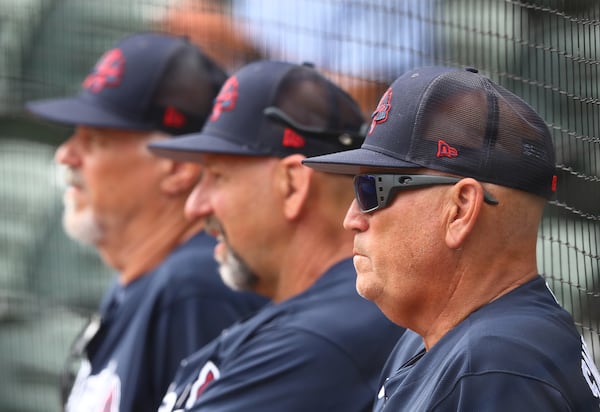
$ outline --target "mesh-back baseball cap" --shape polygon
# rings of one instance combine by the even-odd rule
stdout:
[[[381,169],[427,168],[522,190],[548,198],[552,197],[556,185],[554,149],[550,132],[542,118],[522,99],[472,69],[461,70],[444,67],[426,67],[407,72],[397,79],[383,95],[372,116],[366,139],[359,149],[310,158],[302,162],[311,168],[332,173],[355,174]]]
[[[197,153],[214,153],[253,156],[265,156],[282,157],[296,153],[311,156],[359,147],[364,139],[365,121],[358,105],[347,93],[323,76],[311,66],[275,61],[258,61],[245,66],[228,79],[217,97],[210,116],[201,132],[184,136],[178,139],[151,143],[149,149],[157,155],[182,160],[197,160]]]
[[[185,38],[161,33],[148,32],[135,34],[124,38],[102,56],[82,84],[78,96],[29,102],[26,106],[29,111],[48,120],[69,125],[82,125],[132,130],[158,130],[174,135],[200,130],[209,114],[215,97],[227,77],[224,71]]]

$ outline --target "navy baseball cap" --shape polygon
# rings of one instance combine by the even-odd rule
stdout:
[[[150,150],[157,155],[183,161],[198,161],[197,153],[213,153],[249,156],[262,156],[283,157],[296,153],[312,156],[360,147],[366,128],[365,120],[357,103],[344,91],[319,73],[312,65],[263,60],[245,65],[227,80],[216,98],[212,111],[201,132],[184,136],[174,140],[154,142],[149,145]]]
[[[445,67],[424,67],[407,72],[394,81],[381,98],[371,117],[371,122],[365,141],[359,149],[304,159],[303,164],[317,170],[333,173],[353,175],[387,169],[426,168],[522,190],[548,198],[552,197],[556,187],[555,153],[550,132],[542,118],[522,99],[470,68],[463,70]]]
[[[144,32],[125,37],[103,55],[81,85],[80,93],[73,97],[35,101],[27,103],[26,107],[32,113],[50,121],[71,125],[82,125],[131,130],[158,130],[174,135],[200,130],[209,114],[215,97],[227,77],[226,73],[200,50],[183,37],[153,32]]]

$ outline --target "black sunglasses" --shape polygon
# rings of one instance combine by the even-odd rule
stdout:
[[[429,186],[454,184],[460,181],[462,178],[435,175],[389,174],[363,174],[354,177],[354,184],[355,196],[361,211],[365,213],[371,212],[388,206],[396,193],[401,190]],[[491,205],[497,205],[498,201],[489,193],[484,188],[484,201]]]

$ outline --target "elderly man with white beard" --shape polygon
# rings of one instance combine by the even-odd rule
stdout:
[[[106,264],[119,273],[113,285],[105,294],[98,313],[73,346],[72,370],[66,370],[64,394],[66,411],[118,410],[122,412],[156,410],[181,359],[210,341],[229,325],[259,308],[265,300],[254,295],[234,293],[224,285],[217,272],[212,253],[214,242],[203,230],[202,220],[186,220],[183,209],[186,198],[200,178],[200,165],[156,158],[147,151],[146,144],[200,129],[210,112],[212,101],[227,76],[216,64],[184,38],[156,33],[141,33],[124,38],[112,49],[105,53],[85,80],[79,96],[28,103],[28,110],[45,119],[75,126],[74,133],[56,151],[55,160],[66,168],[64,228],[74,239],[94,246]]]

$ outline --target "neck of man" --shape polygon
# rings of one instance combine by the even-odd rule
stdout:
[[[335,264],[352,256],[353,240],[353,234],[339,228],[333,229],[325,225],[318,226],[306,224],[297,226],[292,236],[282,243],[286,245],[279,253],[279,273],[277,277],[277,283],[270,298],[277,303],[291,298],[307,290]]]
[[[534,258],[513,254],[506,254],[494,260],[490,259],[480,265],[473,263],[458,269],[455,277],[448,287],[452,292],[444,298],[438,298],[437,313],[432,312],[423,325],[420,333],[424,340],[427,350],[434,346],[443,336],[477,310],[507,294],[537,276],[537,266]],[[480,267],[479,271],[474,271],[473,267]],[[432,306],[430,301],[428,306]]]
[[[119,280],[121,284],[127,284],[139,278],[159,265],[173,250],[203,229],[203,222],[199,220],[190,223],[183,215],[183,205],[178,202],[172,202],[172,204],[164,207],[160,212],[152,215],[139,215],[132,219],[125,225],[113,230],[107,230],[103,240],[96,245],[103,260],[107,265],[119,271]]]

